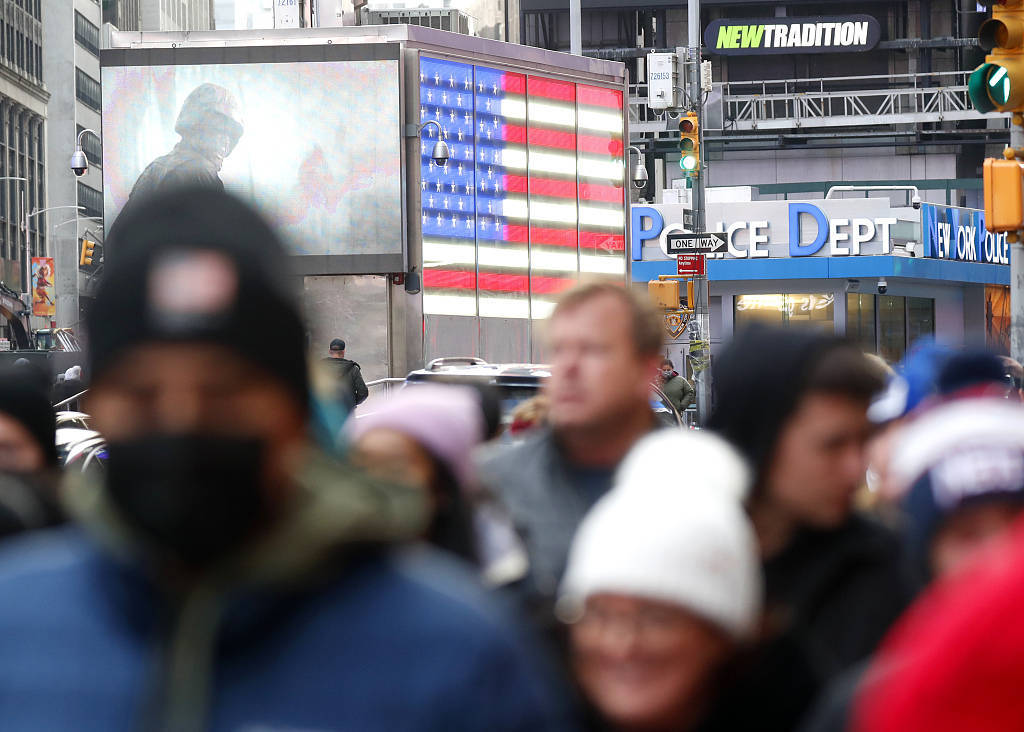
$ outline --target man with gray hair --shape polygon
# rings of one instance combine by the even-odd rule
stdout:
[[[525,542],[531,566],[527,592],[538,599],[551,599],[563,574],[571,539],[584,515],[609,489],[618,464],[637,441],[657,426],[649,401],[652,382],[657,374],[663,335],[661,320],[648,302],[617,283],[597,282],[578,286],[564,293],[549,319],[547,331],[552,372],[543,389],[549,400],[549,427],[513,447],[501,446],[482,456],[480,469],[484,482],[500,494]]]

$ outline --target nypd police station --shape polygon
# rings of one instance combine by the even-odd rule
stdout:
[[[983,344],[1004,353],[1008,351],[1009,315],[1009,248],[1004,235],[986,233],[983,211],[924,203],[895,206],[889,197],[831,198],[815,200],[715,201],[712,194],[706,206],[707,229],[727,235],[727,250],[710,256],[707,262],[713,349],[749,323],[760,322],[818,329],[852,338],[866,351],[877,353],[891,363],[900,360],[915,340],[931,336],[946,344]],[[632,205],[631,230],[632,280],[637,283],[676,273],[676,258],[666,252],[666,235],[684,231],[685,204]]]

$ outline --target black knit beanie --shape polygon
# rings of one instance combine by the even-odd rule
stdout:
[[[13,419],[23,426],[38,444],[42,450],[47,466],[54,467],[58,462],[56,443],[56,418],[48,394],[33,375],[12,370],[5,370],[0,375],[0,413]]]
[[[179,190],[167,195],[150,198],[126,208],[114,223],[106,242],[105,274],[87,321],[92,380],[97,381],[125,350],[146,342],[212,342],[224,346],[276,378],[291,390],[302,409],[308,405],[308,383],[303,324],[288,284],[289,262],[279,237],[254,210],[228,194],[204,188]]]
[[[755,472],[755,483],[760,483],[783,426],[794,411],[807,388],[808,378],[825,354],[844,343],[838,338],[807,330],[753,325],[737,335],[715,360],[713,373],[714,409],[706,427],[730,441],[749,461]]]

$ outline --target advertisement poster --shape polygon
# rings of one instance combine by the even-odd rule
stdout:
[[[55,296],[55,272],[54,259],[50,257],[31,257],[32,304],[32,315],[50,318],[56,317]]]
[[[204,185],[229,191],[255,204],[282,232],[296,255],[388,255],[402,252],[401,122],[397,60],[353,60],[334,62],[209,64],[153,66],[114,66],[103,68],[104,174],[105,217],[111,222],[130,199],[163,192],[173,185]]]

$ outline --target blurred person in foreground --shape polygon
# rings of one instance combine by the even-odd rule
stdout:
[[[403,556],[387,547],[420,536],[426,522],[424,492],[368,477],[323,455],[308,438],[309,390],[302,324],[287,285],[288,260],[274,232],[252,210],[223,193],[190,190],[145,203],[118,218],[108,241],[113,256],[89,317],[92,388],[87,406],[110,448],[105,474],[96,482],[86,475],[66,486],[67,502],[81,526],[41,541],[13,543],[0,559],[0,634],[6,650],[0,663],[0,716],[6,729],[133,730],[342,729],[365,730],[526,730],[560,728],[554,702],[519,635],[451,564],[427,551]],[[273,348],[260,335],[274,333]]]
[[[470,387],[427,384],[404,389],[392,398],[369,400],[365,414],[348,422],[348,429],[354,462],[371,474],[423,490],[426,494],[431,518],[423,535],[426,541],[477,567],[491,584],[503,584],[520,579],[525,572],[526,560],[524,552],[507,520],[500,521],[498,510],[478,486],[471,453],[486,437],[487,426],[478,391]]]
[[[670,359],[664,358],[660,366],[660,382],[662,390],[681,415],[693,403],[695,396],[694,388],[688,381],[675,370],[673,363]]]
[[[521,438],[531,431],[545,427],[548,422],[548,415],[550,407],[549,399],[546,395],[540,394],[518,404],[512,412],[511,422],[508,428],[508,434],[513,438]]]
[[[479,465],[483,483],[499,493],[527,547],[530,564],[527,592],[544,604],[553,599],[562,576],[571,539],[583,515],[610,489],[615,468],[634,444],[657,426],[649,401],[652,382],[657,373],[663,336],[662,323],[649,303],[619,284],[600,281],[577,286],[563,294],[546,325],[551,357],[551,373],[543,388],[549,400],[548,426],[513,446],[496,446],[482,455]]]
[[[762,586],[756,540],[741,502],[749,482],[749,472],[741,457],[722,440],[706,433],[663,431],[641,441],[619,469],[613,489],[586,516],[574,540],[558,604],[559,615],[569,623],[571,660],[578,684],[595,711],[593,729],[689,731],[711,729],[715,709],[737,652],[754,636],[759,620]],[[700,459],[687,470],[684,484],[670,479],[683,455],[700,455]]]
[[[926,410],[901,428],[893,443],[889,483],[894,495],[902,496],[897,504],[909,572],[919,588],[951,576],[1005,537],[1024,510],[1024,408],[995,395],[979,397],[959,396]],[[841,732],[848,729],[853,702],[860,691],[868,664],[864,664],[844,676],[827,691],[809,718],[802,732]],[[978,362],[973,356],[953,356],[949,364],[957,369],[956,360]],[[1001,386],[997,369],[992,384]],[[996,356],[987,356],[998,365]]]
[[[1024,526],[1020,519],[1024,501],[1024,408],[1003,399],[963,399],[934,408],[909,428],[896,447],[895,478],[912,484],[906,498],[909,540],[916,560],[935,581],[894,629],[867,672],[857,702],[852,729],[867,732],[906,730],[1010,730],[1024,727],[1024,703],[1019,692],[1024,680],[1024,635],[1019,617],[1024,600]]]
[[[718,359],[715,374],[716,402],[709,426],[738,447],[754,467],[754,480],[748,508],[757,536],[765,575],[766,613],[763,643],[733,691],[737,730],[756,721],[758,729],[792,730],[828,681],[870,654],[909,601],[910,586],[900,562],[900,546],[894,534],[854,512],[852,499],[865,478],[865,444],[872,429],[866,414],[873,395],[882,385],[877,371],[857,348],[836,338],[801,330],[753,327],[738,335]]]
[[[1016,401],[1020,401],[1024,402],[1024,367],[1014,359],[1008,356],[1001,356],[1000,360],[1004,369],[1005,377],[1008,387],[1008,398]]]
[[[60,523],[62,519],[57,500],[57,489],[60,473],[56,441],[55,413],[49,402],[49,396],[34,376],[9,369],[0,374],[0,537],[7,537],[24,531],[48,527]]]

